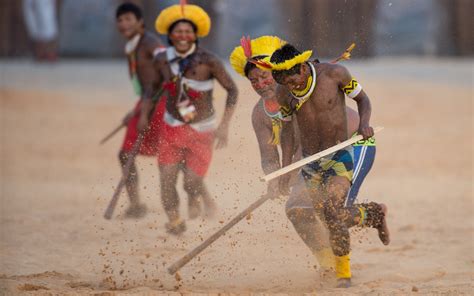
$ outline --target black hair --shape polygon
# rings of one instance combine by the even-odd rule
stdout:
[[[250,71],[257,67],[254,63],[248,62],[247,62],[244,68],[244,72],[246,77],[248,78],[248,75]],[[264,58],[268,56],[264,55],[260,55],[258,56],[252,57],[253,60],[259,60]]]
[[[270,58],[270,62],[275,63],[281,63],[291,59],[302,53],[291,44],[286,44],[274,52]],[[282,81],[283,76],[289,76],[297,74],[300,74],[301,64],[298,64],[291,68],[292,69],[277,71],[273,70],[272,75],[275,81],[280,82]]]
[[[137,20],[141,20],[143,16],[142,15],[142,11],[139,6],[129,2],[127,2],[122,4],[117,8],[116,13],[116,19],[117,19],[122,15],[128,13],[133,13],[135,16]]]
[[[185,19],[180,19],[171,24],[168,29],[168,35],[167,40],[169,45],[173,46],[173,45],[169,36],[172,31],[176,26],[177,24],[182,22],[190,24],[195,34],[196,32],[196,35],[198,30],[197,27],[194,23],[189,20]],[[195,41],[196,45],[198,44],[198,40]]]

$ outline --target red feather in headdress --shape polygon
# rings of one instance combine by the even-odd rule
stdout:
[[[270,69],[268,70],[272,69],[272,65],[267,62],[262,60],[258,60],[250,59],[249,62],[259,66],[263,68]]]
[[[249,36],[245,37],[244,35],[240,40],[241,45],[244,51],[244,55],[249,59],[253,56],[252,55],[251,41]]]
[[[184,16],[184,8],[186,4],[187,6],[187,0],[180,0],[181,11],[183,16]]]

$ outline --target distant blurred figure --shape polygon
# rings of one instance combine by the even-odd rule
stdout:
[[[41,61],[55,61],[57,58],[57,45],[58,31],[56,7],[56,0],[23,0],[23,14],[27,30],[31,39],[32,38],[34,55],[35,59]]]
[[[123,3],[116,9],[116,25],[119,32],[127,41],[125,48],[131,82],[136,94],[139,98],[134,108],[124,117],[123,122],[127,127],[126,135],[119,153],[119,159],[123,169],[129,158],[135,158],[133,150],[140,133],[144,133],[143,141],[138,151],[139,155],[156,156],[158,152],[157,148],[166,100],[161,100],[155,108],[155,97],[157,90],[162,86],[156,77],[153,65],[154,55],[166,49],[159,38],[153,33],[145,29],[141,8],[132,3]],[[125,213],[128,218],[140,218],[146,215],[147,209],[145,204],[140,202],[138,187],[138,172],[134,161],[125,182],[130,201],[130,206]]]

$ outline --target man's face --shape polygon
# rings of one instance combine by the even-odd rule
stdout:
[[[308,70],[306,65],[302,64],[300,69],[300,73],[299,74],[287,75],[282,76],[279,82],[277,83],[284,85],[291,91],[301,91],[305,89],[307,85],[308,73],[307,69]]]
[[[125,37],[126,39],[130,39],[132,38],[137,34],[138,34],[143,26],[143,20],[138,20],[135,15],[131,12],[128,12],[121,15],[117,18],[117,28],[121,35]]]
[[[261,97],[266,98],[270,98],[274,96],[276,83],[272,76],[270,71],[265,71],[258,68],[254,68],[248,72],[248,78],[253,88]]]
[[[169,37],[173,45],[178,52],[183,53],[187,52],[191,48],[192,44],[196,41],[197,37],[195,32],[194,32],[193,28],[190,23],[184,22],[180,22],[175,25],[173,29],[170,33]]]

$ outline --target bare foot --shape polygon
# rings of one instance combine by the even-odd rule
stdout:
[[[165,224],[166,231],[171,234],[175,235],[179,235],[186,231],[186,225],[184,220],[178,219],[175,221],[171,221]]]
[[[351,278],[341,278],[337,280],[337,286],[335,287],[340,288],[349,288],[351,285]]]
[[[204,217],[207,218],[211,219],[215,217],[217,213],[217,206],[215,202],[212,198],[203,198],[204,204]]]
[[[198,218],[201,214],[201,203],[199,195],[198,197],[189,197],[188,204],[188,213],[189,219],[194,219]]]
[[[132,205],[126,210],[125,215],[128,218],[136,218],[134,219],[142,218],[146,215],[147,211],[147,206],[144,204],[135,204],[137,205]]]
[[[384,245],[388,245],[390,242],[390,236],[388,227],[386,219],[388,211],[387,206],[384,204],[379,204],[380,207],[383,214],[383,217],[381,218],[380,225],[381,226],[377,227],[378,233],[380,239]]]

